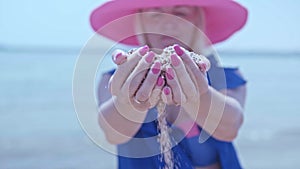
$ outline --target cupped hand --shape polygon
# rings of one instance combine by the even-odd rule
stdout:
[[[160,95],[162,87],[164,84],[164,79],[160,76],[161,70],[161,65],[158,61],[154,61],[155,53],[149,50],[148,46],[144,46],[129,54],[119,50],[115,52],[113,56],[113,60],[118,66],[115,72],[110,81],[110,90],[113,97],[116,108],[118,109],[120,113],[128,113],[135,114],[132,112],[146,112],[150,108],[156,105],[157,99]]]
[[[202,94],[208,92],[208,81],[206,75],[207,68],[209,67],[209,61],[204,58],[199,62],[196,63],[189,55],[189,53],[182,49],[182,47],[175,45],[174,47],[175,53],[171,55],[171,65],[166,68],[166,77],[167,86],[163,90],[163,97],[166,103],[170,104],[174,104],[182,106],[186,112],[191,113],[195,113],[198,111],[200,103],[200,98]]]

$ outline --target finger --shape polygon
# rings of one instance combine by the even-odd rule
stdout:
[[[161,71],[161,63],[157,61],[152,65],[152,66],[150,70],[147,75],[146,79],[143,82],[141,86],[138,90],[135,97],[140,101],[145,101],[149,99],[152,91],[157,82],[158,77]]]
[[[124,63],[120,65],[118,65],[118,67],[115,72],[114,75],[111,80],[111,91],[112,95],[116,95],[120,92],[121,88],[126,80],[130,74],[134,69],[142,57],[141,56],[145,55],[149,49],[149,47],[148,46],[144,46],[135,51],[128,59],[128,54],[126,54],[127,56],[127,61]]]
[[[128,90],[129,94],[128,93],[129,97],[130,97],[134,96],[140,87],[145,78],[146,74],[147,74],[148,70],[142,70],[142,71],[137,73],[137,74],[134,75],[134,77],[127,81],[125,83],[122,89],[124,88],[124,89]]]
[[[183,88],[186,86],[180,86],[179,81],[178,83],[178,78],[175,73],[172,67],[168,66],[166,68],[166,77],[168,86],[172,89],[173,93],[172,91],[173,98],[172,96],[173,101],[171,101],[175,104],[182,104],[186,102],[186,98],[184,93],[183,93],[181,88]],[[190,89],[191,91],[191,88]]]
[[[151,51],[146,54],[146,57],[145,57],[141,60],[125,82],[124,87],[123,85],[124,90],[129,90],[129,97],[135,96],[137,92],[145,80],[146,76],[155,56],[155,53]],[[154,81],[153,83],[155,83]],[[141,99],[140,101],[142,101]]]
[[[194,76],[191,72],[191,70],[190,72],[191,67],[189,67],[189,64],[194,64],[195,65],[194,68],[196,65],[193,61],[185,52],[179,45],[175,45],[174,48],[176,54],[180,57],[183,62],[183,63],[186,68],[188,73],[195,84],[197,83],[197,82]],[[186,63],[190,63],[188,64]]]
[[[211,65],[210,61],[204,56],[203,55],[199,55],[202,56],[201,59],[201,61],[197,62],[199,68],[199,64],[204,64],[205,65],[204,69],[205,67],[205,72],[206,72],[210,69]]]
[[[205,62],[201,61],[197,63],[198,67],[202,73],[205,73],[206,72],[208,68],[207,69],[207,64]]]
[[[185,95],[185,96],[189,98],[193,96],[195,91],[196,91],[196,87],[188,72],[187,71],[185,66],[183,62],[179,56],[175,54],[172,54],[171,57],[171,63],[174,69],[176,74],[182,90]]]
[[[167,105],[174,104],[172,97],[172,92],[170,87],[169,86],[165,86],[164,88],[163,86],[162,98],[163,102],[167,104]]]
[[[205,92],[207,89],[207,81],[206,77],[200,70],[197,64],[193,61],[191,57],[186,54],[179,46],[177,48],[175,45],[174,49],[176,52],[181,58],[184,64],[187,69],[187,71],[191,78],[194,82],[196,85],[197,83],[197,89],[199,90],[200,94],[203,92]]]
[[[114,51],[112,55],[112,59],[115,64],[120,65],[126,62],[127,60],[127,56],[125,52],[119,49],[118,49]]]
[[[156,106],[157,102],[161,99],[161,95],[162,89],[165,84],[165,80],[163,76],[159,76],[157,80],[157,82],[153,90],[149,99],[150,105],[151,103],[151,108],[155,106]]]

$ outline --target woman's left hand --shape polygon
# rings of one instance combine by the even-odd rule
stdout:
[[[208,81],[206,75],[206,69],[208,66],[208,61],[202,61],[196,64],[193,60],[188,54],[184,52],[180,46],[176,45],[175,44],[174,49],[177,53],[171,55],[171,65],[166,68],[166,76],[167,86],[163,90],[163,99],[167,104],[171,104],[180,105],[184,110],[190,114],[194,114],[199,111],[200,99],[201,95],[207,92],[209,87],[208,86]]]

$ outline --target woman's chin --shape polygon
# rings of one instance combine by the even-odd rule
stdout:
[[[159,43],[163,44],[161,45],[165,47],[172,45],[180,43],[178,42],[179,41],[173,38],[165,38],[160,40],[162,41]]]
[[[158,46],[162,49],[167,48],[165,47],[171,46],[175,44],[179,44],[181,46],[182,43],[179,42],[175,40],[163,40],[161,41],[160,41]]]
[[[160,51],[169,46],[173,46],[173,45],[177,44],[185,48],[190,48],[182,42],[174,38],[168,37],[161,37],[161,38],[154,40],[154,39],[151,41],[149,42],[152,42],[150,46],[153,48],[151,49],[157,52]]]

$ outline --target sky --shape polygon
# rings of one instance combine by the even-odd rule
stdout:
[[[40,47],[59,48],[81,48],[94,34],[89,24],[89,15],[91,10],[104,1],[102,0],[53,0],[49,1],[31,0],[22,1],[18,0],[0,0],[0,48],[4,46],[15,47],[27,47],[36,48]],[[227,41],[217,44],[216,47],[223,50],[243,50],[250,51],[254,50],[273,51],[300,51],[300,32],[299,34],[300,26],[299,18],[300,16],[300,0],[266,0],[262,1],[254,0],[237,0],[243,5],[247,7],[249,12],[249,16],[247,24],[242,30],[238,32]]]

